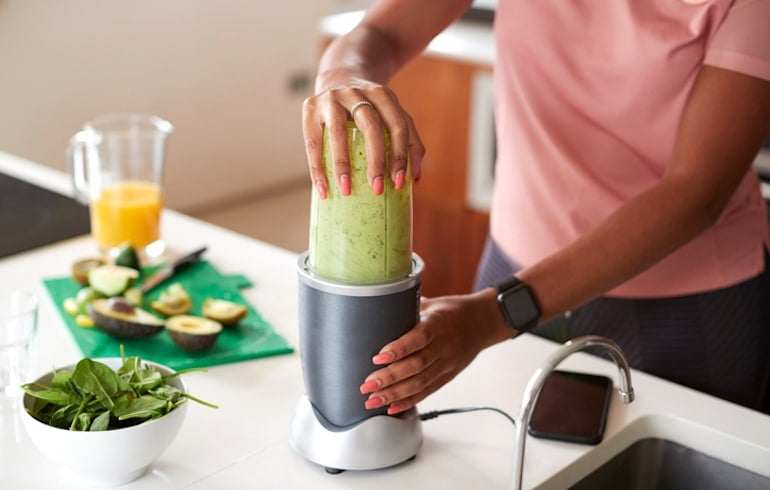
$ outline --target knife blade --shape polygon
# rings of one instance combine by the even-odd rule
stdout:
[[[171,263],[161,267],[144,281],[140,287],[141,291],[145,293],[151,290],[172,276],[187,265],[200,260],[201,255],[207,250],[207,246],[202,247],[182,256]]]

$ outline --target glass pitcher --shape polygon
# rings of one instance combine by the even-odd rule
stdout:
[[[160,218],[163,205],[163,181],[167,138],[174,130],[170,122],[156,116],[132,113],[120,113],[100,116],[85,124],[83,129],[71,138],[67,152],[76,198],[90,207],[91,233],[102,252],[109,253],[128,241],[138,251],[147,257],[156,257],[162,254],[164,247],[160,234]]]

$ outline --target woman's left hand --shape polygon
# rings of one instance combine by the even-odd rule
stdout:
[[[441,297],[421,300],[421,320],[414,328],[399,338],[383,347],[372,360],[375,365],[388,365],[369,375],[360,388],[362,394],[370,394],[365,408],[373,409],[388,405],[388,414],[395,414],[411,408],[459,374],[484,348],[514,336],[514,332],[505,324],[497,302],[495,288],[488,288],[473,294]]]

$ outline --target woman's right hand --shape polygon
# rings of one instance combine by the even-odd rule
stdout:
[[[423,52],[433,38],[470,8],[472,0],[444,0],[436,2],[422,2],[411,0],[377,0],[368,8],[359,24],[348,33],[334,39],[325,50],[320,60],[314,95],[306,99],[303,105],[302,121],[305,145],[311,178],[320,198],[325,199],[330,185],[338,185],[342,195],[350,195],[350,160],[347,145],[347,121],[352,119],[363,134],[367,161],[367,180],[376,195],[383,193],[387,177],[392,180],[396,188],[403,187],[409,165],[414,179],[420,180],[422,162],[425,150],[412,118],[401,105],[397,97],[385,84],[408,61]],[[323,127],[328,129],[333,165],[332,174],[335,182],[327,182],[323,164]],[[385,160],[384,129],[390,132],[390,163]]]
[[[329,87],[304,100],[302,121],[305,145],[311,178],[320,198],[325,199],[330,185],[338,185],[342,196],[350,195],[350,160],[348,151],[347,122],[352,119],[363,134],[367,159],[367,179],[374,193],[378,196],[383,192],[386,178],[392,179],[397,190],[404,185],[407,174],[407,165],[411,164],[411,173],[415,180],[419,180],[421,173],[421,165],[425,150],[412,119],[400,104],[395,94],[387,87],[381,84],[356,77],[342,69],[333,74],[323,72],[319,77],[319,84]],[[332,157],[334,182],[327,182],[322,159],[322,142],[324,125],[328,131]],[[390,132],[390,162],[386,162],[384,135],[385,128]]]

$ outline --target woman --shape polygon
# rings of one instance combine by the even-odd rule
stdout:
[[[770,241],[764,205],[751,164],[770,128],[770,0],[668,0],[611,2],[500,0],[497,7],[495,77],[498,154],[489,241],[479,272],[479,290],[471,294],[423,300],[421,320],[412,331],[384,347],[373,359],[374,371],[360,386],[368,408],[387,406],[391,415],[410,408],[457,375],[482,349],[531,329],[548,330],[547,321],[559,318],[567,336],[595,333],[617,340],[635,367],[751,407],[759,407],[767,384],[770,348],[770,271],[766,264]],[[355,30],[335,40],[321,57],[315,92],[303,106],[303,127],[311,178],[322,199],[333,184],[349,195],[349,167],[344,124],[351,117],[366,135],[369,184],[381,194],[385,178],[402,187],[408,161],[419,181],[424,150],[415,124],[386,85],[391,76],[470,6],[471,0],[376,0]],[[321,135],[324,124],[331,134],[335,182],[326,182],[321,161]],[[391,162],[386,168],[382,128],[391,132]]]

